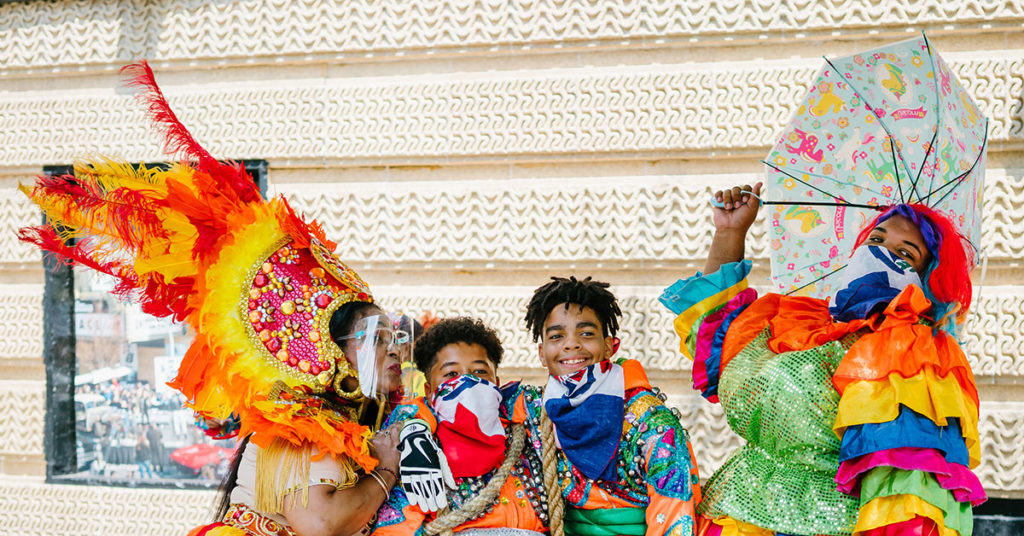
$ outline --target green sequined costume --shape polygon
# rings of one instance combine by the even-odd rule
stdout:
[[[719,382],[719,397],[731,428],[748,442],[734,453],[704,486],[704,499],[697,511],[708,517],[729,516],[741,521],[787,534],[851,534],[857,520],[859,501],[837,491],[834,479],[838,466],[839,441],[832,430],[840,397],[831,382],[832,374],[848,348],[857,339],[855,335],[808,350],[777,354],[768,349],[766,330],[730,361]]]

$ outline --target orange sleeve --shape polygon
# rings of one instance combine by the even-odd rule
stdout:
[[[646,510],[647,531],[645,536],[691,536],[698,533],[696,507],[701,502],[701,493],[697,463],[691,446],[684,435],[682,439],[686,448],[685,453],[681,452],[683,445],[677,444],[675,454],[687,460],[687,464],[677,464],[676,470],[685,471],[685,477],[688,482],[688,492],[670,492],[663,487],[657,485],[660,475],[655,474],[653,479],[651,461],[658,447],[652,448],[648,456],[648,479],[647,488],[650,501]]]

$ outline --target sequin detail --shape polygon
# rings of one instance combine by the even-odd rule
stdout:
[[[783,533],[844,535],[851,533],[857,519],[858,501],[837,491],[834,480],[838,465],[839,441],[831,429],[838,407],[839,395],[830,382],[836,367],[858,335],[853,334],[812,349],[775,354],[767,347],[768,329],[764,331],[736,355],[722,374],[719,395],[730,427],[748,443],[732,455],[703,488],[703,500],[697,511],[708,517],[728,516]]]
[[[232,504],[226,513],[222,522],[226,525],[244,530],[247,535],[254,536],[297,536],[290,527],[265,516],[243,504]]]
[[[252,266],[247,275],[248,289],[239,305],[249,338],[266,361],[314,393],[321,393],[332,383],[337,366],[347,372],[348,364],[339,347],[331,341],[329,330],[330,315],[342,304],[353,299],[370,300],[365,292],[366,284],[353,273],[344,278],[332,279],[338,275],[347,273],[334,265],[343,265],[335,259],[331,269],[325,272],[323,259],[332,258],[321,243],[313,244],[315,260],[307,255],[300,255],[287,237],[273,243],[263,262]],[[347,285],[358,279],[359,285],[353,287],[356,293],[340,285],[339,281]]]

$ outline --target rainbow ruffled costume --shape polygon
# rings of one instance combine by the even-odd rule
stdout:
[[[337,486],[354,484],[357,472],[372,470],[377,462],[368,452],[369,429],[354,422],[364,397],[358,389],[346,391],[342,382],[358,375],[331,336],[328,323],[337,307],[352,301],[373,301],[366,283],[332,254],[335,244],[326,239],[320,225],[302,220],[282,197],[266,202],[241,165],[219,162],[201,147],[177,119],[155,82],[152,70],[144,62],[124,67],[156,126],[166,133],[166,153],[182,160],[165,167],[145,167],[100,158],[76,165],[74,176],[44,176],[22,190],[45,212],[47,224],[20,230],[20,238],[56,255],[68,263],[82,265],[116,278],[116,294],[139,303],[147,314],[188,321],[196,335],[171,386],[181,391],[199,416],[216,421],[236,416],[242,437],[248,435],[261,452],[308,473],[309,462],[332,457],[344,478]],[[267,489],[266,503],[278,503],[284,490]]]
[[[932,534],[969,536],[972,532],[972,506],[985,500],[984,490],[971,469],[979,463],[978,396],[972,371],[956,340],[944,331],[934,329],[924,315],[932,305],[918,286],[909,286],[890,302],[882,314],[848,322],[834,322],[824,300],[769,294],[760,298],[747,285],[750,261],[725,264],[716,273],[681,280],[664,292],[662,302],[678,315],[674,326],[682,340],[680,350],[694,361],[693,384],[709,401],[721,403],[731,428],[746,441],[707,482],[699,514],[713,521],[703,528],[708,535]]]

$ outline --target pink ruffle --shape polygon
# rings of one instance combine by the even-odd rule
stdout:
[[[971,502],[975,507],[988,499],[978,477],[966,466],[946,461],[942,454],[934,449],[904,447],[874,452],[850,459],[841,463],[835,478],[838,490],[849,495],[859,496],[859,476],[875,467],[886,466],[904,470],[917,470],[934,474],[942,488],[952,491],[955,499],[959,502]]]
[[[717,383],[718,378],[709,378],[707,374],[707,364],[712,352],[712,347],[716,332],[728,316],[738,308],[748,305],[756,299],[758,293],[750,288],[746,288],[731,299],[719,309],[709,314],[703,319],[699,328],[695,345],[693,370],[692,368],[693,385],[696,390],[704,391],[711,381]],[[719,376],[721,371],[719,367]]]

